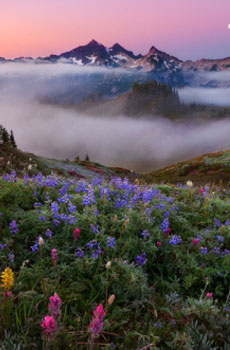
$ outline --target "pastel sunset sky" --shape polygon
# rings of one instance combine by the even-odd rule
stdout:
[[[146,53],[152,45],[182,59],[217,58],[230,56],[230,31],[228,27],[230,20],[230,0],[0,0],[0,55],[9,58],[21,56],[31,56],[35,57],[61,53],[87,43],[93,38],[107,46],[111,46],[116,42],[137,53]]]

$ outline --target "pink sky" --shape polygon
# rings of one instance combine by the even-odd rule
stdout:
[[[226,27],[230,22],[230,0],[0,0],[0,55],[9,58],[21,56],[45,56],[51,54],[57,54],[71,49],[95,39],[107,46],[111,46],[116,42],[137,53],[146,53],[152,45],[160,49],[183,59],[216,58],[230,56],[230,30]]]

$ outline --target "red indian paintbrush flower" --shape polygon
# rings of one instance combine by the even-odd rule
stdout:
[[[93,339],[94,339],[98,336],[102,329],[104,325],[104,324],[103,320],[105,316],[105,311],[103,310],[103,306],[101,303],[94,312],[93,315],[92,321],[89,326],[89,332],[90,332]]]
[[[56,249],[52,249],[52,260],[57,262],[58,260],[58,254]]]
[[[44,328],[44,333],[48,339],[52,338],[56,331],[57,331],[57,327],[54,319],[53,316],[45,316],[45,317],[41,325],[42,328]]]
[[[207,293],[206,296],[208,299],[211,299],[213,295],[212,293]]]
[[[74,241],[77,241],[80,235],[80,231],[77,227],[74,231]]]
[[[196,246],[197,246],[198,242],[198,239],[193,239],[193,245]]]
[[[61,308],[62,302],[57,293],[55,293],[53,297],[52,295],[49,300],[50,300],[49,306],[49,310],[51,314],[55,319],[55,320],[59,320],[58,319],[61,313]]]

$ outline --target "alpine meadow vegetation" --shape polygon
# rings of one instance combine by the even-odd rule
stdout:
[[[0,266],[1,276],[0,299],[0,329],[1,349],[174,349],[230,349],[229,289],[230,281],[230,208],[229,193],[226,189],[207,187],[198,188],[189,182],[185,185],[146,184],[142,181],[116,177],[106,178],[97,174],[93,177],[85,179],[62,177],[53,174],[45,176],[41,174],[19,176],[13,171],[0,176]]]

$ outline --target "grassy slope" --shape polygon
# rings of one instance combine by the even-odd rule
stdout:
[[[0,145],[0,174],[16,170],[19,175],[25,173],[28,169],[29,163],[33,166],[29,172],[29,176],[41,172],[48,175],[52,172],[65,177],[86,178],[91,178],[97,175],[108,177],[116,176],[127,177],[131,180],[138,178],[151,183],[155,182],[158,183],[162,182],[167,183],[185,183],[189,180],[193,181],[196,185],[215,184],[227,186],[230,180],[230,150],[221,151],[203,155],[193,159],[177,163],[142,176],[132,172],[127,169],[116,167],[109,167],[93,162],[80,161],[76,162],[65,160],[58,160],[39,157],[31,153],[26,153],[19,150],[6,147]]]
[[[80,161],[59,160],[53,159],[49,159],[42,157],[37,156],[31,153],[27,153],[17,149],[7,146],[0,145],[0,175],[4,173],[8,173],[12,170],[15,170],[19,176],[27,172],[29,165],[32,165],[32,169],[28,171],[30,176],[35,175],[39,172],[42,172],[45,176],[53,172],[57,175],[60,175],[65,177],[86,178],[90,178],[98,175],[108,177],[117,176],[117,175],[122,177],[125,176],[131,179],[135,179],[138,175],[126,169],[118,167],[108,167],[94,162]]]
[[[206,183],[221,184],[228,185],[230,178],[230,151],[228,150],[212,153],[203,155],[199,157],[190,160],[177,163],[159,170],[153,172],[145,176],[145,179],[149,182],[157,182],[180,183],[184,183],[189,180],[193,181],[195,184],[199,185],[208,184]]]

